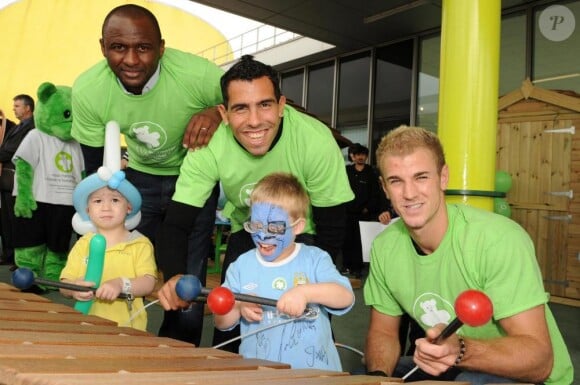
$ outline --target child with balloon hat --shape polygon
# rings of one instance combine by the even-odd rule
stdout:
[[[147,322],[147,313],[142,310],[144,306],[142,297],[152,293],[157,279],[157,272],[152,245],[149,239],[134,229],[140,221],[141,196],[137,189],[125,178],[125,174],[116,167],[101,166],[98,171],[81,181],[76,187],[73,193],[73,202],[77,212],[73,218],[73,227],[76,232],[83,235],[75,244],[69,253],[67,262],[60,276],[61,281],[88,287],[98,286],[95,292],[91,291],[83,292],[60,289],[62,294],[80,301],[93,301],[88,314],[94,315],[115,321],[121,326],[130,326],[137,329],[146,330]],[[91,258],[99,254],[94,242],[95,237],[104,237],[106,249],[101,251],[102,265],[102,275],[99,280],[101,284],[87,278],[91,268]],[[118,298],[121,294],[128,299]]]
[[[290,364],[294,368],[312,368],[341,371],[339,356],[333,341],[328,313],[342,315],[349,311],[354,303],[354,295],[349,280],[338,272],[329,254],[319,248],[295,242],[295,237],[303,231],[309,205],[308,195],[296,177],[286,173],[273,173],[260,180],[251,193],[251,219],[243,225],[251,235],[256,248],[243,254],[228,267],[223,286],[237,293],[258,295],[278,300],[276,307],[237,301],[230,312],[223,315],[214,314],[215,326],[221,330],[228,330],[240,323],[242,340],[239,351],[245,358],[258,358]]]

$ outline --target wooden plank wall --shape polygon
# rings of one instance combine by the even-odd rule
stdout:
[[[572,216],[572,220],[569,225],[568,246],[566,257],[568,287],[566,287],[564,298],[580,299],[580,132],[577,132],[572,139],[571,162],[570,187],[574,192],[574,197],[570,202],[570,213]],[[578,115],[572,122],[578,131],[580,131],[580,118]]]
[[[577,197],[571,198],[553,195],[549,192],[563,192],[573,190],[580,195],[580,133],[576,135],[547,133],[546,130],[568,128],[573,125],[580,130],[580,114],[541,101],[526,99],[511,105],[499,112],[498,119],[497,146],[497,169],[509,172],[512,176],[513,184],[506,198],[512,209],[512,219],[521,224],[530,235],[536,248],[537,258],[545,283],[546,290],[555,296],[580,299],[580,263],[577,258],[580,248],[580,201]]]

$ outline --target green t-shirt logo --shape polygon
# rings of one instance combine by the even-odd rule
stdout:
[[[137,122],[132,124],[129,131],[130,131],[129,135],[131,139],[133,139],[149,150],[154,150],[164,146],[167,140],[167,136],[164,129],[158,124],[153,122]]]
[[[60,171],[64,173],[71,173],[73,170],[73,165],[72,158],[71,154],[63,151],[57,153],[54,159],[56,168]]]
[[[437,324],[448,324],[451,320],[453,313],[454,315],[453,307],[450,303],[440,296],[432,293],[425,293],[417,298],[413,311],[416,319],[418,320],[427,327],[432,327]]]
[[[239,200],[241,204],[246,206],[251,207],[250,196],[256,184],[256,182],[251,182],[253,183],[246,184],[241,187],[239,191]]]

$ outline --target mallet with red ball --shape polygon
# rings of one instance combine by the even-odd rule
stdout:
[[[209,308],[214,314],[221,315],[227,314],[233,309],[236,300],[244,302],[254,303],[269,306],[276,307],[277,301],[272,299],[239,293],[234,293],[230,290],[224,287],[218,287],[211,290],[206,288],[202,287],[200,280],[194,275],[184,275],[176,282],[176,294],[183,300],[187,302],[198,301],[203,301],[203,296],[207,297],[207,303]]]
[[[461,293],[457,298],[454,305],[455,312],[457,316],[452,322],[448,324],[433,342],[436,345],[454,333],[464,324],[474,327],[481,326],[487,323],[491,318],[493,314],[493,305],[490,299],[483,292],[472,289],[468,289]],[[401,378],[404,380],[417,370],[419,366],[416,366]]]

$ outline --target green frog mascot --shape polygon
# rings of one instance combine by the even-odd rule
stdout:
[[[16,266],[30,269],[38,276],[52,280],[58,280],[71,244],[72,229],[71,220],[75,212],[72,197],[73,190],[83,177],[84,171],[84,161],[79,143],[72,139],[71,132],[72,123],[71,88],[67,86],[57,86],[48,82],[39,85],[37,93],[38,98],[34,115],[35,129],[31,130],[24,139],[13,157],[16,166],[14,192],[15,197],[15,237],[14,241]]]

